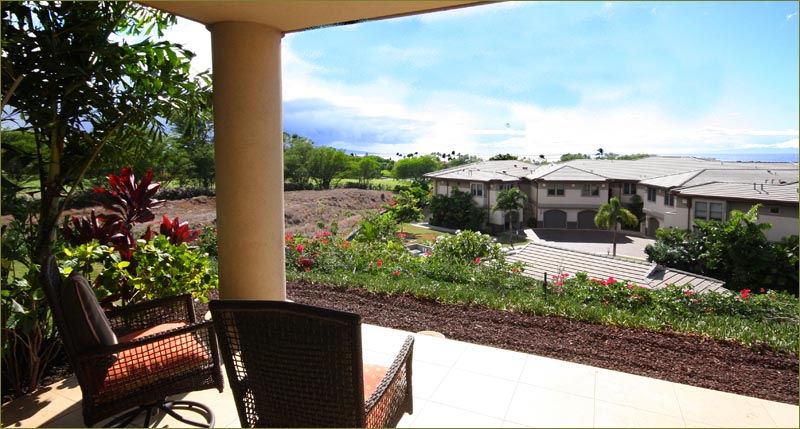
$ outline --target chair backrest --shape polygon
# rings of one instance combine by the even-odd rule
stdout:
[[[63,280],[60,273],[54,256],[50,254],[41,268],[40,277],[40,281],[53,316],[55,325],[61,336],[64,347],[70,360],[75,356],[76,351],[76,347],[69,334],[61,305],[61,292],[63,285]]]
[[[365,423],[361,345],[360,315],[281,301],[250,301],[216,300],[209,303],[229,381],[233,392],[242,427],[363,427]]]

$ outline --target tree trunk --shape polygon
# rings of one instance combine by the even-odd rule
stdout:
[[[612,256],[616,256],[617,238],[617,230],[618,226],[616,223],[614,226],[612,238],[613,246]]]

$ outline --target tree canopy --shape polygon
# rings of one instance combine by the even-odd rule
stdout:
[[[35,262],[40,263],[49,252],[58,218],[72,192],[78,188],[92,164],[107,154],[121,153],[137,145],[160,140],[167,132],[167,124],[180,112],[187,116],[208,106],[210,83],[208,73],[195,76],[190,73],[190,62],[193,54],[180,46],[163,41],[153,41],[149,36],[158,35],[175,22],[174,16],[131,2],[9,2],[2,5],[2,63],[3,121],[34,134],[39,181],[40,207],[37,224]]]
[[[597,226],[604,229],[609,229],[613,231],[613,255],[616,256],[617,238],[617,232],[620,225],[637,225],[640,221],[633,213],[623,206],[618,197],[612,197],[609,202],[601,206],[596,215],[594,221]]]
[[[432,172],[441,168],[442,164],[435,155],[424,155],[401,159],[396,162],[393,169],[393,174],[395,178],[402,179],[411,179],[417,181],[421,180],[424,174]]]

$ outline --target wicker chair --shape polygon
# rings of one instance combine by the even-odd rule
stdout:
[[[196,402],[179,400],[169,401],[168,396],[211,388],[223,389],[224,381],[222,377],[216,340],[211,322],[197,323],[191,298],[188,294],[152,301],[104,312],[100,307],[91,287],[80,274],[72,273],[65,282],[60,274],[54,258],[50,256],[43,267],[40,279],[66,352],[81,388],[84,423],[89,427],[104,420],[103,427],[128,426],[143,413],[145,427],[149,426],[156,411],[160,410],[188,425],[203,427],[214,427],[214,414],[208,407]],[[194,421],[177,414],[176,409],[201,415],[205,421]]]
[[[282,301],[249,301],[215,300],[209,304],[219,341],[228,379],[233,392],[242,427],[395,427],[405,412],[413,413],[412,382],[413,337],[408,337],[390,368],[362,364],[360,315]]]

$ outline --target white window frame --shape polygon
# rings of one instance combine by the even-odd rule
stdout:
[[[635,183],[626,182],[624,183],[623,184],[623,195],[636,195],[637,191],[637,188]]]
[[[506,191],[510,190],[514,188],[514,184],[508,183],[502,183],[498,185],[498,190],[501,191]]]
[[[547,185],[547,195],[550,197],[561,197],[565,196],[565,187],[563,183],[552,183]]]
[[[482,197],[484,192],[484,184],[482,183],[470,183],[470,191],[473,196],[475,196]]]
[[[694,219],[708,220],[723,221],[725,217],[724,206],[723,202],[705,201],[695,201],[693,205]],[[719,216],[717,217],[712,217],[712,208],[718,207],[718,210],[713,210],[713,212],[717,212]],[[699,206],[703,207],[702,211],[698,210]]]
[[[665,191],[664,198],[664,204],[665,206],[674,207],[675,205],[675,196],[668,191]]]
[[[657,200],[657,189],[653,187],[647,187],[647,201],[654,202],[658,201]]]
[[[582,185],[581,196],[586,197],[594,197],[600,195],[600,184],[586,183]]]

